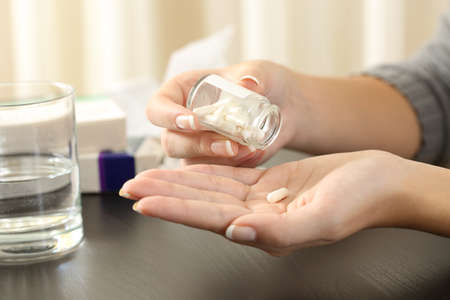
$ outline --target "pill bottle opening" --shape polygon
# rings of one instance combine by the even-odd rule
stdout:
[[[277,138],[280,131],[282,122],[281,115],[279,112],[279,108],[275,105],[270,105],[265,112],[261,114],[261,117],[256,120],[257,128],[263,132],[264,132],[264,136],[257,148],[263,149],[271,145]]]

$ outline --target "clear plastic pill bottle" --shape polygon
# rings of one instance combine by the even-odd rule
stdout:
[[[273,143],[279,134],[282,122],[279,107],[270,103],[269,99],[252,91],[227,80],[215,74],[211,74],[203,77],[192,87],[188,97],[186,106],[196,114],[200,123],[204,126],[237,142],[255,149],[264,149]]]

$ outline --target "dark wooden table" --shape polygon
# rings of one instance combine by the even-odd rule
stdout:
[[[86,238],[82,246],[74,253],[63,259],[34,265],[11,267],[0,267],[0,300],[43,299],[105,300],[120,299],[348,299],[450,299],[450,239],[416,231],[397,229],[378,229],[361,232],[337,244],[301,250],[290,256],[281,258],[272,257],[258,250],[234,244],[219,236],[206,232],[136,214],[131,209],[131,202],[112,195],[107,196],[83,195],[83,210]]]
[[[234,244],[215,234],[139,215],[130,210],[132,202],[113,195],[83,195],[83,213],[86,238],[82,246],[74,253],[64,259],[28,266],[0,267],[0,300],[66,300],[86,300],[193,299],[198,300],[211,299],[415,299],[450,300],[450,239],[416,231],[397,229],[378,229],[361,232],[333,245],[300,250],[294,254],[283,258],[272,257],[259,250]],[[305,154],[283,149],[263,166],[267,167],[303,158]]]

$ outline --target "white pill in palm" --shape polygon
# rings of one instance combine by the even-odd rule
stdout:
[[[266,196],[267,201],[271,203],[276,203],[287,197],[289,195],[289,191],[287,188],[283,187],[283,188],[278,189],[271,192]]]

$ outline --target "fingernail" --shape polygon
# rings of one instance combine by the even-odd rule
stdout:
[[[240,151],[239,152],[233,159],[236,161],[244,161],[249,159],[255,155],[255,153],[254,152],[250,152],[248,149],[244,149]]]
[[[178,117],[177,115],[175,122],[178,128],[183,129],[189,129],[196,130],[196,128],[194,120],[194,116],[190,115],[179,115]]]
[[[131,195],[129,193],[125,192],[121,189],[119,192],[119,196],[123,197],[124,198],[129,198],[127,199],[131,198]]]
[[[249,227],[243,226],[230,225],[227,229],[225,235],[228,239],[238,241],[255,241],[256,239],[256,232],[253,228]]]
[[[137,200],[139,199],[135,196],[127,192],[125,192],[122,188],[119,192],[119,196],[120,196],[127,199],[133,200]]]
[[[140,202],[136,202],[132,207],[133,210],[139,213],[142,213],[140,206]]]
[[[227,141],[216,141],[211,144],[211,151],[216,154],[218,155],[225,156],[232,156],[236,155],[236,151],[233,148],[233,146],[229,140],[225,140]]]
[[[256,85],[260,85],[260,81],[255,77],[251,75],[246,75],[244,76],[243,76],[239,79],[242,81],[246,79],[253,81]]]

